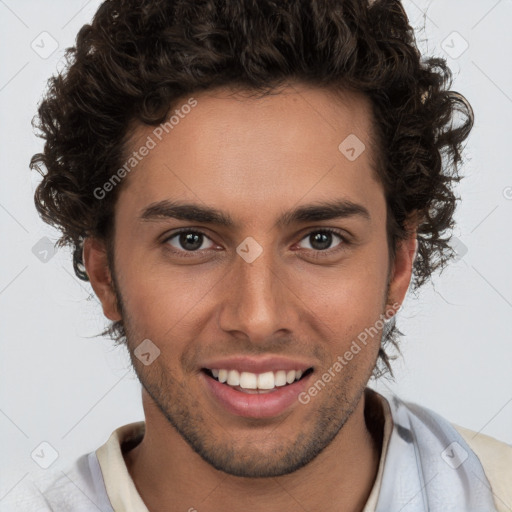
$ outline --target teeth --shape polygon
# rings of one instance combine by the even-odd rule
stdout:
[[[303,370],[291,370],[289,371],[281,370],[274,372],[271,371],[259,374],[248,372],[238,372],[237,370],[217,369],[211,369],[211,373],[219,382],[227,384],[234,387],[239,386],[244,389],[251,389],[270,390],[276,387],[281,387],[300,379],[303,374]]]
[[[286,385],[286,371],[282,370],[277,372],[276,371],[274,378],[275,386],[282,386]]]
[[[257,389],[258,385],[258,380],[257,375],[252,373],[246,372],[242,372],[240,375],[240,387],[241,387],[245,389]]]
[[[228,372],[227,384],[232,386],[236,386],[240,385],[240,376],[239,372],[235,370],[232,370]]]
[[[267,373],[259,374],[257,379],[258,385],[258,389],[273,389],[275,386],[274,382],[275,384],[274,373],[272,372],[265,372]]]

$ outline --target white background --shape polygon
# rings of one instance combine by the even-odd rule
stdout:
[[[0,0],[0,104],[2,121],[0,125],[1,162],[0,213],[1,238],[0,265],[0,327],[2,353],[0,359],[0,432],[3,443],[0,461],[0,500],[30,472],[42,472],[30,456],[42,441],[49,443],[59,454],[52,468],[64,468],[81,454],[98,448],[116,427],[143,418],[139,384],[132,373],[124,349],[114,349],[111,341],[94,336],[106,325],[90,286],[74,277],[68,251],[60,250],[45,264],[32,253],[33,246],[45,235],[55,242],[58,234],[40,221],[33,204],[33,193],[38,177],[28,169],[29,158],[41,148],[41,141],[33,135],[30,124],[48,78],[61,64],[64,48],[71,46],[80,27],[91,19],[100,2],[77,0],[56,1]],[[458,424],[512,444],[512,347],[510,329],[512,314],[512,176],[510,160],[512,108],[512,0],[477,0],[404,1],[422,51],[447,58],[456,78],[453,88],[466,96],[475,110],[476,124],[469,140],[463,172],[466,176],[458,190],[463,199],[457,213],[458,226],[455,233],[468,251],[416,298],[410,296],[399,316],[399,326],[406,335],[401,345],[404,358],[394,362],[397,382],[382,381],[377,389],[391,389],[405,399],[425,405]],[[51,50],[51,38],[39,35],[46,30],[57,41],[58,49],[45,60],[31,48],[32,40],[41,47],[41,37],[46,37],[44,48]],[[461,56],[465,42],[470,46]]]

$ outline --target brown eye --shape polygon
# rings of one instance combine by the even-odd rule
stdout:
[[[205,245],[205,241],[210,239],[203,233],[198,231],[184,230],[176,233],[167,238],[165,241],[175,249],[180,252],[194,252],[211,248]]]
[[[309,243],[310,247],[305,247],[300,244],[299,246],[306,249],[310,249],[316,251],[324,251],[333,248],[332,245],[337,237],[341,242],[345,242],[345,238],[336,232],[336,231],[324,229],[311,232],[303,238],[301,242],[306,241]],[[334,247],[337,247],[341,243],[337,243]]]

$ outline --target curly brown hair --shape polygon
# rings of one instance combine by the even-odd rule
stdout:
[[[384,188],[388,211],[388,239],[392,258],[398,242],[408,236],[407,218],[416,215],[418,248],[411,287],[414,291],[428,280],[434,271],[444,268],[454,253],[449,244],[456,201],[453,184],[460,180],[461,148],[473,125],[472,108],[464,97],[451,90],[452,74],[443,58],[422,58],[413,31],[400,0],[228,0],[107,0],[100,6],[91,24],[84,25],[77,35],[76,46],[66,49],[66,68],[50,79],[34,125],[45,140],[44,151],[32,157],[31,166],[44,176],[35,193],[35,205],[43,220],[62,231],[58,246],[71,245],[75,273],[80,279],[88,281],[82,258],[83,240],[92,235],[111,243],[114,209],[121,185],[100,201],[93,191],[105,183],[121,165],[132,126],[138,122],[153,126],[163,122],[179,97],[225,85],[265,95],[292,81],[341,91],[356,89],[371,99],[378,152],[378,176]],[[400,333],[393,319],[383,336],[374,376],[392,373],[385,347],[389,342],[397,348]],[[101,334],[108,334],[119,343],[126,341],[122,322],[115,322]]]

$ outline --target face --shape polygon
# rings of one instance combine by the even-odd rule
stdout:
[[[396,267],[389,259],[386,226],[386,206],[383,189],[375,177],[372,160],[377,157],[370,138],[372,123],[369,104],[364,97],[352,93],[336,97],[326,91],[297,85],[261,99],[221,89],[194,95],[197,104],[166,134],[146,126],[137,128],[130,142],[130,151],[137,150],[151,138],[156,144],[124,181],[116,205],[113,268],[101,274],[101,250],[88,240],[84,254],[89,276],[110,320],[123,319],[132,361],[142,385],[165,418],[197,453],[214,467],[234,475],[250,477],[288,474],[308,463],[333,441],[356,407],[374,367],[380,343],[383,314],[405,294],[411,273],[398,250]],[[369,327],[379,330],[340,368],[336,364]],[[355,160],[351,151],[343,152],[337,147],[353,133],[366,147]],[[324,385],[314,384],[328,372],[332,377]],[[146,364],[136,356],[140,344]],[[108,284],[113,276],[117,298]]]

